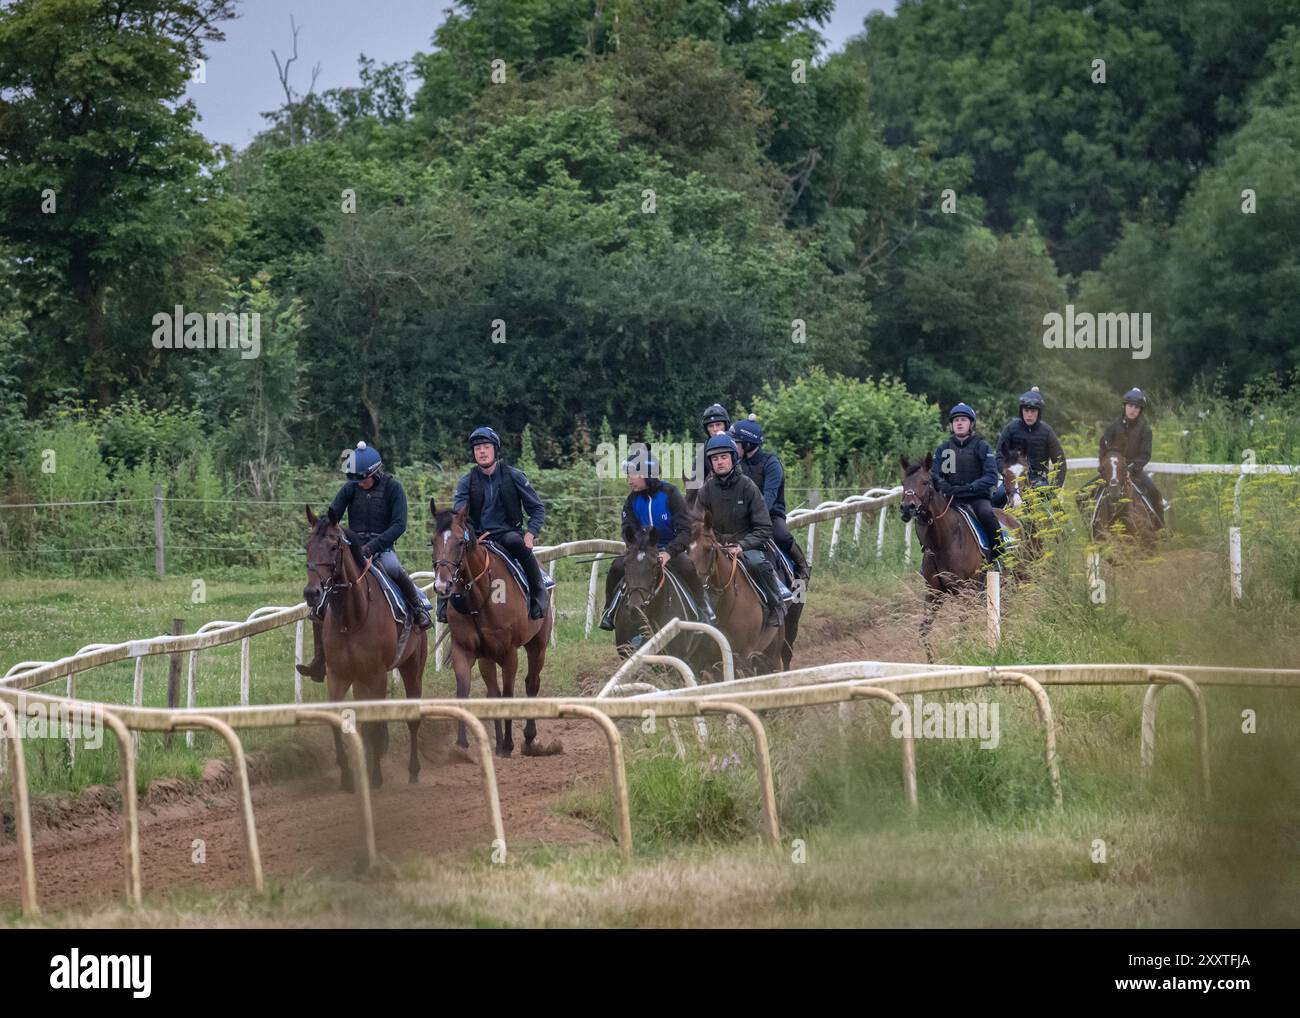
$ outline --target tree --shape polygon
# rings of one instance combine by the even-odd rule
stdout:
[[[145,355],[148,334],[113,341],[107,298],[147,265],[168,261],[188,245],[202,192],[198,176],[210,157],[210,146],[193,130],[194,107],[181,99],[193,62],[204,57],[204,43],[223,38],[218,23],[233,16],[233,0],[57,0],[15,0],[0,19],[0,182],[0,231],[25,266],[19,282],[29,307],[52,302],[53,331],[69,331],[64,350],[83,352],[83,386],[107,405],[131,360]]]

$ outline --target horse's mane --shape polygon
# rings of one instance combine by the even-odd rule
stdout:
[[[327,514],[319,516],[313,529],[313,537],[323,537],[330,526],[336,525],[344,536],[355,563],[359,568],[364,567],[364,561],[361,551],[362,542],[352,531],[340,523],[331,524]]]

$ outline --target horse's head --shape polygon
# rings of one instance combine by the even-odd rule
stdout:
[[[1100,466],[1102,475],[1106,482],[1106,487],[1114,494],[1118,494],[1126,487],[1129,477],[1128,462],[1124,456],[1118,452],[1110,451],[1102,458]]]
[[[1022,449],[1011,450],[1002,471],[1003,482],[1007,493],[1007,506],[1019,508],[1023,502],[1021,491],[1021,486],[1028,477],[1028,465]]]
[[[720,547],[712,528],[712,518],[710,510],[705,510],[701,518],[693,524],[690,543],[688,549],[688,556],[699,575],[707,578],[712,570],[714,560]]]
[[[663,580],[663,568],[660,562],[657,545],[657,533],[654,527],[645,528],[630,525],[624,528],[623,538],[628,550],[624,553],[624,578],[627,590],[626,601],[629,608],[644,608],[654,596]]]
[[[905,522],[915,518],[927,524],[933,518],[928,504],[934,492],[931,476],[933,461],[932,455],[927,454],[923,462],[910,463],[905,456],[900,456],[900,463],[903,473],[903,492],[900,507],[900,515]]]
[[[324,516],[317,517],[307,505],[306,514],[311,531],[305,544],[308,580],[303,592],[306,603],[314,609],[342,574],[341,564],[343,551],[346,546],[345,536],[332,505]]]
[[[432,540],[432,563],[435,574],[434,587],[437,595],[447,597],[463,579],[462,569],[466,554],[475,542],[472,526],[467,521],[468,505],[457,511],[447,508],[439,510],[434,499],[430,499],[429,508],[435,524]]]

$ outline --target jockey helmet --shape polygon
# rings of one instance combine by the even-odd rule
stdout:
[[[350,451],[345,460],[344,470],[349,480],[360,481],[376,473],[382,466],[382,460],[379,452],[362,441],[357,444],[355,450]]]
[[[628,457],[622,464],[624,473],[648,478],[657,476],[659,466],[648,446],[641,446],[631,450]]]
[[[1122,399],[1125,404],[1133,404],[1145,408],[1147,400],[1144,392],[1140,389],[1135,387],[1126,392]]]
[[[764,440],[763,430],[758,422],[752,418],[737,422],[731,429],[731,433],[735,441],[761,447]]]
[[[739,459],[738,449],[730,436],[725,433],[720,433],[709,438],[705,445],[704,451],[706,458],[718,453],[726,452],[731,454],[733,467]]]
[[[704,411],[702,420],[703,426],[707,428],[710,423],[720,421],[727,425],[731,425],[731,419],[727,410],[719,404],[714,403]]]
[[[1019,409],[1036,409],[1041,412],[1045,407],[1045,403],[1040,393],[1039,389],[1035,386],[1020,396],[1019,401]]]
[[[973,408],[969,405],[965,403],[958,403],[948,412],[948,421],[951,422],[955,417],[964,416],[969,419],[973,427],[977,420],[977,415]]]
[[[501,443],[498,435],[491,427],[481,427],[474,430],[469,437],[469,442],[471,449],[480,444],[491,444],[499,456],[500,453]]]

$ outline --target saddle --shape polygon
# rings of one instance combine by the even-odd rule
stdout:
[[[970,529],[986,558],[990,551],[989,539],[972,510],[965,505],[958,503],[955,506]],[[1017,543],[1015,536],[1007,526],[1001,525],[1002,538],[1004,551],[1014,548]]]
[[[490,539],[484,539],[481,543],[484,548],[501,560],[508,569],[519,587],[522,594],[527,597],[529,592],[527,578],[522,567],[509,554],[503,547]],[[555,581],[539,562],[543,579],[544,589],[549,590],[555,586]]]
[[[698,605],[688,590],[678,577],[669,570],[664,569],[666,580],[678,597],[685,608],[686,614],[686,621],[701,621],[703,617]],[[615,592],[611,607],[616,615],[620,603],[627,589],[625,580],[620,582]]]
[[[792,565],[776,545],[771,540],[763,551],[773,564],[778,588],[783,602],[789,604],[794,600],[794,593],[792,587],[794,574]],[[766,597],[762,589],[754,578],[742,553],[739,557],[740,570],[762,604],[766,602]],[[789,583],[783,575],[783,569],[789,569]]]

